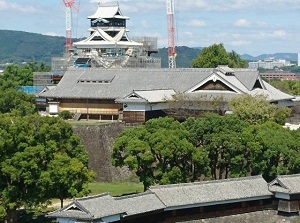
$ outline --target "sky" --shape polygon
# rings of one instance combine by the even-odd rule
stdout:
[[[222,43],[228,52],[233,50],[239,54],[249,54],[256,57],[261,54],[282,53],[300,53],[300,0],[174,0],[175,10],[175,26],[176,46],[201,47],[207,47],[215,43]],[[72,24],[73,36],[78,38],[87,37],[90,23],[87,17],[93,14],[97,9],[97,4],[119,4],[122,14],[131,18],[126,24],[129,31],[129,37],[136,37],[143,36],[158,37],[158,47],[167,47],[168,43],[166,5],[166,0],[121,0],[117,1],[103,0],[75,0],[75,5],[80,11],[72,10]],[[0,0],[0,29],[7,30],[16,30],[55,36],[65,36],[66,29],[65,8],[63,0]]]

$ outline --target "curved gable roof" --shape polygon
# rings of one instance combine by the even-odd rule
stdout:
[[[50,217],[58,217],[67,218],[84,219],[89,220],[96,219],[100,219],[105,217],[117,215],[121,216],[121,215],[125,214],[124,208],[118,206],[116,200],[107,193],[100,194],[100,195],[85,197],[77,199],[67,206],[63,208],[53,212],[48,215]]]
[[[127,17],[123,16],[118,5],[110,6],[106,6],[99,4],[98,7],[97,11],[92,15],[87,17],[89,18],[87,19],[96,19],[101,18],[105,19],[112,18],[129,19],[129,17]]]
[[[273,192],[277,192],[291,194],[300,194],[300,186],[299,188],[300,182],[300,174],[295,174],[293,175],[284,175],[276,176],[278,177],[271,182],[270,182],[269,186],[269,190]]]

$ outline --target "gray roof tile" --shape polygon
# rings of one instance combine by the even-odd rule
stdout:
[[[165,206],[158,198],[155,194],[149,191],[135,195],[123,196],[115,199],[117,202],[119,206],[124,207],[128,217],[129,216],[158,210],[162,210],[166,207]]]
[[[118,206],[114,198],[107,193],[98,195],[80,198],[77,199],[67,206],[63,208],[49,214],[48,217],[67,217],[81,219],[102,219],[100,218],[116,215],[121,215],[125,213],[122,207]]]
[[[184,93],[203,81],[215,72],[225,81],[236,87],[244,93],[250,94],[259,75],[256,70],[246,69],[232,69],[235,73],[232,75],[226,75],[220,71],[208,68],[193,68],[171,69],[113,69],[77,68],[70,68],[65,74],[62,79],[56,87],[40,94],[39,97],[58,98],[79,98],[102,99],[118,99],[123,98],[135,90],[143,91],[156,90],[163,90],[172,89],[177,93]],[[257,90],[253,93],[267,93],[270,100],[275,100],[290,99],[294,97],[284,93],[274,88],[266,83],[266,90]]]
[[[281,175],[279,176],[271,182],[270,182],[269,186],[269,190],[273,192],[278,192],[290,194],[300,194],[300,174],[296,174],[292,175]]]
[[[192,183],[161,186],[152,187],[151,186],[149,190],[156,194],[159,198],[168,208],[172,207],[176,207],[194,205],[202,206],[220,202],[226,203],[231,201],[238,200],[254,199],[260,197],[271,197],[272,193],[268,189],[268,185],[266,181],[260,176],[254,176],[252,177],[247,177],[213,181],[207,181]]]

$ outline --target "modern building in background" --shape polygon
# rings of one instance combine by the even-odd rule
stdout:
[[[249,62],[249,68],[252,69],[257,69],[261,68],[268,69],[273,69],[277,67],[278,68],[283,67],[290,66],[292,65],[290,61],[284,60],[283,59],[267,58],[268,59],[261,60],[254,62]]]
[[[275,72],[271,72],[261,73],[261,77],[266,79],[269,80],[274,80],[274,79],[283,81],[284,80],[299,80],[300,78],[300,76],[295,74],[295,73],[280,71],[273,71]]]

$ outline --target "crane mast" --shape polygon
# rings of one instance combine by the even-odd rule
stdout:
[[[63,0],[64,5],[65,3],[66,11],[66,44],[65,48],[67,54],[69,51],[72,47],[72,7],[74,7],[75,0]],[[77,10],[76,7],[75,9]]]
[[[169,68],[176,68],[176,62],[175,57],[176,59],[175,44],[175,37],[174,18],[174,1],[172,0],[166,0],[167,8],[167,12],[168,30],[168,58]]]

